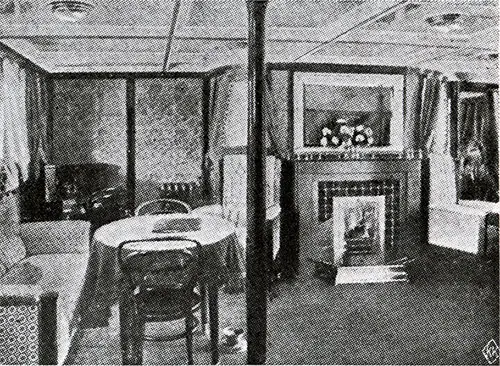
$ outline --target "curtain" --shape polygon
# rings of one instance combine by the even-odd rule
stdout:
[[[218,164],[222,157],[223,149],[226,144],[225,127],[225,121],[231,87],[231,83],[234,76],[234,71],[229,71],[221,75],[212,78],[210,85],[209,122],[208,131],[205,132],[208,134],[208,148],[203,159],[203,189],[206,196],[211,198],[215,202],[220,201],[221,181],[220,172]]]
[[[486,98],[487,100],[487,109],[485,115],[484,124],[481,130],[482,133],[481,138],[485,147],[486,164],[492,176],[497,178],[499,175],[499,154],[498,147],[499,149],[498,138],[499,133],[498,122],[498,89],[488,91]]]
[[[266,125],[267,135],[271,149],[277,158],[284,160],[290,160],[292,156],[288,150],[287,144],[288,140],[288,128],[286,118],[284,121],[280,116],[278,109],[278,105],[274,93],[285,93],[288,91],[274,87],[272,80],[268,77],[265,84],[266,91],[264,100]]]
[[[482,93],[478,93],[471,96],[462,98],[460,106],[459,135],[460,157],[459,178],[461,199],[498,201],[498,124],[497,115],[498,91],[492,90]]]
[[[26,119],[26,81],[25,70],[20,67],[18,63],[6,58],[2,61],[2,68],[0,76],[0,92],[1,96],[0,119],[0,125],[3,125],[3,146],[3,163],[6,173],[6,191],[11,191],[17,189],[19,185],[19,179],[24,181],[28,178],[30,157],[28,145],[28,137]]]
[[[46,152],[47,154],[47,121],[48,99],[46,79],[38,72],[27,70],[26,73],[26,114],[28,134],[28,145],[30,156],[29,177],[33,180],[37,180],[43,167],[47,161]]]
[[[425,154],[434,151],[437,147],[438,134],[436,129],[438,126],[438,121],[441,116],[443,106],[442,101],[446,91],[444,87],[446,84],[446,80],[441,78],[438,73],[430,72],[424,76],[421,89],[421,94],[420,117],[419,121],[420,127],[420,134],[419,139],[421,148]]]

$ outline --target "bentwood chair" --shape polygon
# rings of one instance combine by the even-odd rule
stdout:
[[[202,256],[202,247],[199,242],[180,237],[169,238],[127,241],[121,243],[118,248],[118,262],[124,278],[120,304],[120,324],[122,357],[124,364],[142,364],[143,341],[167,341],[185,338],[188,364],[193,364],[193,331],[198,324],[198,320],[192,313],[200,307],[201,297],[195,289],[199,281]],[[181,319],[185,320],[185,331],[181,334],[153,338],[145,335],[145,322],[168,322]]]
[[[191,213],[191,207],[183,201],[172,199],[156,199],[154,200],[148,201],[141,204],[136,208],[135,212],[135,216],[146,215],[151,215],[169,213]]]

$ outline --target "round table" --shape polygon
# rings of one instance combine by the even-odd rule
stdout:
[[[109,325],[110,308],[120,298],[120,287],[122,278],[117,259],[117,247],[124,241],[151,239],[156,240],[173,236],[196,240],[203,246],[203,259],[202,278],[208,289],[212,359],[214,363],[218,362],[218,289],[221,284],[233,278],[240,277],[245,270],[245,252],[238,240],[235,227],[232,223],[218,216],[194,214],[167,214],[136,216],[112,222],[99,228],[94,234],[91,244],[89,260],[85,282],[82,292],[82,299],[85,304],[82,308],[87,310],[82,315],[82,323],[84,327],[90,328]],[[199,230],[180,232],[153,232],[153,227],[161,221],[178,220],[185,218],[200,218]]]

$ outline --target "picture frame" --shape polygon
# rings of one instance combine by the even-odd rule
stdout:
[[[362,149],[373,151],[392,151],[401,152],[404,148],[404,130],[405,126],[404,105],[404,87],[405,79],[403,74],[372,74],[296,72],[294,76],[294,148],[296,152],[324,150],[335,150],[330,147],[321,147],[319,141],[318,132],[323,126],[320,121],[315,121],[315,126],[310,126],[311,120],[306,118],[306,112],[312,108],[322,109],[323,115],[349,119],[354,116],[367,115],[374,113],[379,106],[375,102],[375,92],[385,96],[384,109],[389,121],[388,126],[389,134],[379,143]],[[311,128],[313,132],[311,138]]]

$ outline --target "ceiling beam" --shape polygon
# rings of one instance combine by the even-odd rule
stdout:
[[[441,33],[409,32],[391,31],[380,31],[361,29],[356,30],[345,34],[336,39],[337,42],[357,42],[380,43],[386,43],[408,45],[419,45],[448,48],[451,47],[462,47],[467,45],[470,39],[470,36],[464,35],[452,35]]]
[[[266,29],[266,41],[284,41],[313,42],[324,42],[330,39],[329,34],[331,28],[321,27],[316,28],[304,27],[270,27]],[[183,26],[176,34],[176,38],[181,39],[196,39],[217,40],[221,39],[232,40],[247,40],[247,29],[244,27],[189,27]]]
[[[428,47],[430,48],[420,51],[416,52],[408,56],[405,60],[408,65],[415,65],[429,60],[438,58],[446,56],[456,52],[461,48],[444,48]]]
[[[456,72],[462,72],[467,74],[470,81],[478,81],[498,84],[498,69],[487,62],[478,60],[476,61],[460,61],[434,60],[436,61],[426,62],[418,65],[419,68],[439,71],[451,79],[456,79]]]
[[[402,63],[399,59],[391,57],[374,57],[344,56],[327,55],[327,56],[322,55],[320,56],[316,55],[312,55],[302,59],[298,62],[311,63],[341,64],[358,65],[372,65],[395,66],[407,66],[407,64]]]
[[[38,52],[35,56],[35,58],[44,62],[59,66],[65,64],[71,65],[98,64],[102,65],[107,64],[128,65],[148,63],[162,64],[164,53],[162,52],[59,52]]]
[[[400,1],[396,0],[391,0],[389,1],[367,1],[340,17],[335,21],[334,26],[330,28],[328,35],[329,39],[296,59],[298,61],[317,52],[323,48],[334,42],[343,35],[359,27],[367,25],[405,5],[409,1],[405,0]]]
[[[95,25],[90,26],[79,24],[75,25],[47,24],[18,24],[12,25],[0,24],[0,38],[10,38],[25,39],[43,37],[50,37],[76,39],[107,38],[122,39],[120,38],[135,39],[147,38],[154,39],[167,39],[169,27],[125,26]],[[188,27],[182,26],[183,22],[179,20],[179,26],[175,32],[175,39],[198,39],[217,40],[221,39],[236,40],[247,40],[247,29],[243,27]],[[267,32],[266,40],[326,42],[329,38],[329,28],[314,28],[298,27],[294,28],[270,27]],[[183,2],[182,8],[189,6]]]
[[[31,42],[22,40],[0,39],[0,43],[3,44],[24,57],[30,61],[37,66],[43,69],[48,72],[52,71],[51,70],[50,62],[46,62],[39,57],[39,53]]]
[[[65,65],[53,66],[50,73],[118,73],[131,73],[152,72],[156,72],[161,73],[161,64],[158,65],[153,65],[149,66],[145,65],[121,65],[119,66],[115,65],[111,66],[93,65],[76,65],[78,66],[70,65],[71,66]]]
[[[437,4],[441,3],[446,4],[448,1],[448,4],[455,6],[465,5],[484,6],[498,6],[498,0],[450,0],[446,1],[440,0],[410,0],[413,2],[411,3],[428,4]]]
[[[37,59],[51,63],[56,68],[67,66],[71,67],[87,65],[105,66],[106,65],[128,66],[150,64],[160,66],[160,72],[164,56],[164,52],[38,52]],[[230,52],[226,53],[211,53],[207,54],[201,53],[176,53],[171,60],[171,64],[183,63],[198,64],[203,64],[226,61],[229,63],[234,63],[239,62],[245,59],[243,52]]]
[[[193,0],[186,0],[182,2],[178,0],[175,6],[175,13],[172,22],[167,42],[167,46],[165,52],[163,67],[163,71],[167,71],[169,69],[171,61],[171,57],[173,53],[174,46],[174,42],[176,38],[176,33],[181,26],[181,25],[186,23],[189,17],[193,4]]]

